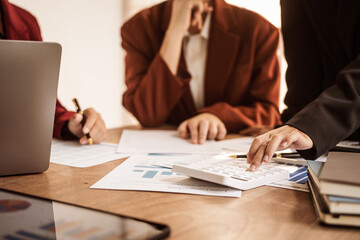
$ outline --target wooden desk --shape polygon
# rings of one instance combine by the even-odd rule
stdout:
[[[119,165],[124,160],[117,160],[108,163],[83,169],[54,164],[51,164],[49,170],[41,174],[5,177],[0,177],[0,188],[26,193],[33,195],[117,213],[159,222],[167,223],[171,229],[170,239],[300,239],[360,239],[360,229],[328,227],[321,226],[317,223],[309,193],[270,187],[262,187],[244,192],[241,198],[216,197],[182,194],[130,191],[122,191],[90,189],[89,187]],[[119,141],[122,129],[110,129],[107,141],[116,143]]]

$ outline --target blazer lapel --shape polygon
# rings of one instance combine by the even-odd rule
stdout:
[[[1,5],[3,12],[4,26],[5,30],[6,38],[12,40],[30,40],[29,31],[28,27],[27,26],[23,21],[21,17],[18,14],[15,8],[7,1],[1,1]]]
[[[223,93],[227,84],[227,82],[236,59],[240,37],[230,32],[232,26],[235,20],[233,14],[229,9],[227,4],[222,0],[215,0],[213,16],[211,23],[206,66],[205,79],[205,105],[208,106],[219,101],[223,97]]]

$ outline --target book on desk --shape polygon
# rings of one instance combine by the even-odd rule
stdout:
[[[360,190],[359,172],[360,170],[360,154],[358,153],[331,152],[326,163],[321,162],[309,161],[308,162],[309,187],[314,204],[314,208],[320,222],[332,225],[355,226],[360,226],[360,197],[356,197]]]

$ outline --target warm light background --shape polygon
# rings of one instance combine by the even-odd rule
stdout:
[[[63,47],[63,52],[58,95],[61,102],[69,109],[75,109],[70,99],[77,97],[83,109],[92,106],[101,113],[108,127],[116,127],[137,122],[121,105],[122,94],[125,89],[124,80],[124,54],[120,46],[121,42],[119,30],[124,21],[143,8],[162,2],[162,0],[62,0],[9,0],[9,1],[26,9],[36,16],[41,27],[43,40],[59,42]],[[280,13],[279,0],[227,0],[229,3],[250,9],[261,14],[276,26],[280,28]],[[281,56],[282,48],[280,43],[279,54],[282,65],[283,74],[287,65]],[[285,90],[285,84],[282,84],[282,92],[281,103]]]

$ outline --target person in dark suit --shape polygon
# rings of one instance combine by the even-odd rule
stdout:
[[[87,144],[87,138],[83,135],[89,132],[94,143],[99,143],[106,137],[106,131],[105,124],[100,115],[92,108],[84,109],[84,115],[88,118],[83,128],[81,124],[82,115],[65,109],[57,99],[56,105],[54,130],[53,133],[54,137],[66,140],[79,139],[80,144]],[[42,41],[41,32],[39,26],[35,17],[25,10],[8,2],[8,0],[0,0],[0,39],[13,40]]]
[[[276,124],[280,122],[280,116],[278,108],[279,94],[279,67],[276,53],[279,35],[278,30],[261,16],[253,12],[227,4],[224,0],[170,0],[140,12],[125,23],[121,29],[122,45],[126,52],[125,60],[127,89],[123,96],[123,104],[139,121],[143,126],[152,127],[161,125],[165,123],[179,125],[178,130],[182,138],[191,137],[192,143],[199,144],[204,143],[206,139],[223,139],[227,132],[236,132],[247,127],[260,124]]]
[[[275,151],[294,147],[305,159],[315,159],[328,151],[345,138],[360,141],[360,0],[281,0],[282,16],[282,29],[284,40],[286,58],[288,62],[288,69],[286,75],[288,90],[285,101],[288,107],[282,114],[284,126],[256,137],[248,153],[248,162],[252,164],[249,169],[256,170],[262,162],[268,162]]]

